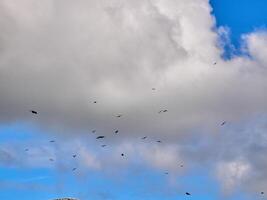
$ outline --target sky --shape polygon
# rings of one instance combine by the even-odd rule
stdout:
[[[236,0],[134,0],[75,0],[48,0],[44,1],[28,0],[0,0],[0,199],[50,200],[63,197],[72,197],[80,199],[112,200],[132,199],[137,200],[177,199],[206,200],[244,200],[267,199],[267,161],[266,157],[267,149],[267,82],[266,69],[267,63],[266,0]],[[37,115],[30,112],[32,110],[38,111]],[[102,139],[95,139],[99,136],[106,136]]]

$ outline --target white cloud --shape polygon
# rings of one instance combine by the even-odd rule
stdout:
[[[109,141],[118,144],[109,160],[117,160],[116,154],[124,149],[130,155],[142,150],[142,157],[154,166],[161,168],[171,168],[182,157],[191,156],[206,164],[227,148],[235,148],[239,141],[228,146],[221,145],[218,149],[209,142],[214,140],[212,133],[219,131],[219,126],[222,121],[236,123],[266,113],[267,103],[267,82],[266,69],[267,35],[265,31],[254,32],[243,37],[244,50],[251,56],[235,56],[227,61],[221,59],[223,42],[229,43],[226,29],[215,30],[215,18],[210,14],[211,8],[208,0],[111,0],[90,1],[82,0],[37,1],[33,0],[2,0],[0,4],[0,25],[2,29],[0,36],[0,123],[8,123],[29,121],[36,125],[62,133],[82,133],[97,129],[97,134],[106,135]],[[98,160],[96,153],[80,148],[86,166],[96,169],[102,169],[104,160]],[[164,147],[160,148],[153,146],[149,149],[133,144],[135,139],[145,135],[154,140],[160,139],[164,141]],[[242,174],[235,177],[237,179],[247,172],[248,168],[242,168],[243,163],[225,163],[225,158],[217,162],[222,163],[232,174],[236,174],[235,167],[241,165]],[[203,151],[206,155],[200,155],[193,144],[197,139],[204,143],[201,138],[205,138],[208,143]],[[1,156],[10,163],[11,155],[1,151]],[[39,116],[33,116],[27,111],[34,108],[39,112]],[[120,129],[120,137],[114,137],[113,129]],[[231,174],[227,185],[235,185]],[[158,114],[160,109],[168,109],[168,113]],[[237,150],[232,156],[234,160],[240,156]],[[113,117],[122,112],[123,118]],[[247,155],[254,150],[246,150]],[[186,161],[194,163],[190,157]],[[263,164],[259,164],[261,174]],[[179,149],[173,145],[178,142]],[[150,88],[157,88],[153,92]],[[212,65],[216,61],[218,65]]]
[[[247,43],[248,52],[250,53],[253,59],[255,59],[255,60],[259,66],[265,68],[266,70],[267,57],[266,59],[267,49],[267,33],[264,31],[257,31],[259,32],[252,33],[243,37],[246,39]]]
[[[82,147],[77,153],[79,161],[81,162],[81,165],[87,168],[93,169],[97,169],[97,170],[101,169],[101,164],[94,154],[89,151],[84,147]]]
[[[248,175],[249,174],[251,169],[250,164],[242,160],[236,160],[234,161],[218,163],[217,170],[217,175],[221,182],[226,193],[227,192],[231,192],[240,185],[240,183],[244,181],[245,177],[246,179]]]

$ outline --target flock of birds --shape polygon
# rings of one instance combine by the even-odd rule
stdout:
[[[168,112],[167,108],[162,110],[158,111],[159,114]],[[30,110],[31,113],[35,115],[36,115],[40,114],[35,110]],[[103,139],[106,137],[102,135],[96,137],[97,140]],[[120,118],[124,115],[121,114],[118,114],[114,117]],[[219,125],[224,126],[226,123],[226,121],[224,121]],[[140,139],[144,140],[148,138],[149,137],[145,136]],[[191,194],[192,193],[186,192],[185,195],[190,196]],[[77,156],[77,154],[75,154],[71,156],[75,159]],[[49,161],[53,162],[56,161],[52,158],[50,158]],[[114,133],[117,134],[119,133],[119,130],[115,130]],[[50,143],[54,143],[57,141],[53,140],[50,140]],[[75,167],[71,169],[73,170],[71,171],[75,171],[78,169]],[[160,140],[155,141],[158,143],[162,143],[162,141]],[[107,146],[106,144],[102,144],[101,147],[105,147]],[[123,157],[126,155],[123,153],[121,153],[121,156]],[[180,164],[180,167],[182,168],[185,166],[182,164]],[[92,130],[92,133],[96,133],[96,130]],[[93,101],[94,104],[97,104],[97,101]],[[26,147],[25,151],[29,151],[28,147],[27,149]],[[166,172],[164,173],[167,175],[170,173]],[[156,90],[156,88],[152,88],[152,90]],[[265,192],[261,192],[261,195],[265,194],[263,193]],[[215,61],[214,65],[218,64]]]
[[[103,139],[106,137],[103,135],[101,135],[96,137],[97,140]],[[166,109],[164,109],[157,112],[160,114],[161,113],[165,113],[169,111]],[[35,115],[36,115],[40,114],[35,110],[30,110],[31,113]],[[114,117],[121,118],[123,115],[122,114],[118,114]],[[144,140],[147,139],[147,136],[145,136],[140,139]],[[56,161],[52,158],[50,158],[49,161],[53,162]],[[117,134],[119,133],[119,130],[115,130],[114,133]],[[92,133],[96,133],[97,130],[94,129],[93,131],[92,129]],[[50,143],[55,143],[55,140],[50,140]],[[107,146],[106,144],[102,144],[101,147],[105,147]],[[160,140],[155,141],[158,143],[159,143],[163,142]],[[123,157],[126,155],[123,153],[121,153],[121,156]],[[71,157],[75,158],[77,157],[77,156],[76,154]],[[77,168],[76,167],[71,170],[74,171],[77,169]],[[94,104],[97,104],[97,101],[93,101]],[[28,147],[27,149],[26,147],[25,151],[29,151]],[[157,90],[154,88],[152,88],[152,90]],[[180,167],[183,167],[183,165],[180,165]],[[164,173],[167,174],[168,174],[168,172]],[[189,193],[186,195],[190,195]]]

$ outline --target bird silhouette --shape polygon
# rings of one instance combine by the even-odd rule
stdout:
[[[148,137],[146,136],[141,139],[146,139]]]
[[[226,123],[226,121],[223,121],[221,124],[221,126],[225,125]]]
[[[101,139],[105,137],[106,136],[99,136],[95,139]]]
[[[92,133],[96,133],[96,130],[92,130]]]
[[[160,113],[158,114],[168,112],[168,110],[166,108],[165,110],[161,110],[157,113]]]
[[[71,156],[74,158],[76,158],[78,156],[75,154]]]
[[[189,196],[190,195],[192,195],[190,193],[186,192],[185,194]]]
[[[106,145],[101,145],[101,147],[104,147],[108,145]]]
[[[122,114],[119,114],[115,116],[118,118],[122,117]]]
[[[119,131],[120,130],[116,130],[115,133],[117,134]]]
[[[30,110],[31,113],[37,115],[38,113],[38,112],[34,110]]]

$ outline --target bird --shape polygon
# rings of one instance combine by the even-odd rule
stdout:
[[[71,156],[74,158],[76,158],[78,156],[75,154]]]
[[[261,192],[262,196],[264,193],[265,192]]]
[[[184,165],[180,165],[181,169],[183,166]]]
[[[152,88],[152,90],[157,90],[154,88]]]
[[[106,145],[101,145],[101,147],[104,147],[108,145]]]
[[[105,137],[106,136],[99,136],[95,139],[101,139]]]
[[[74,171],[78,168],[73,168],[72,171]]]
[[[190,195],[192,195],[190,193],[186,192],[185,194],[189,196]]]
[[[119,131],[120,130],[116,130],[115,133],[117,134]]]
[[[218,62],[214,62],[213,65],[216,65],[217,63]]]
[[[121,155],[122,156],[124,156],[123,152]]]
[[[158,139],[157,143],[161,143],[160,139],[159,141]]]
[[[146,136],[145,136],[141,139],[146,139],[148,137]]]
[[[37,116],[38,112],[34,110],[30,110],[30,111],[32,114],[36,114]]]
[[[95,104],[98,102],[96,101],[92,102]]]
[[[167,175],[170,173],[166,172],[164,173]]]
[[[158,112],[159,114],[163,112],[166,113],[164,112],[168,112],[168,110],[166,108],[165,110],[161,110]]]
[[[25,150],[26,152],[30,150],[28,149],[27,147]]]
[[[51,158],[48,160],[52,162],[55,160]]]
[[[54,140],[50,140],[50,143],[54,143],[56,141]]]
[[[226,121],[223,121],[221,124],[221,126],[225,125],[226,123]]]
[[[96,130],[92,130],[92,133],[96,133]]]
[[[119,114],[115,117],[119,118],[122,117],[122,114]]]

